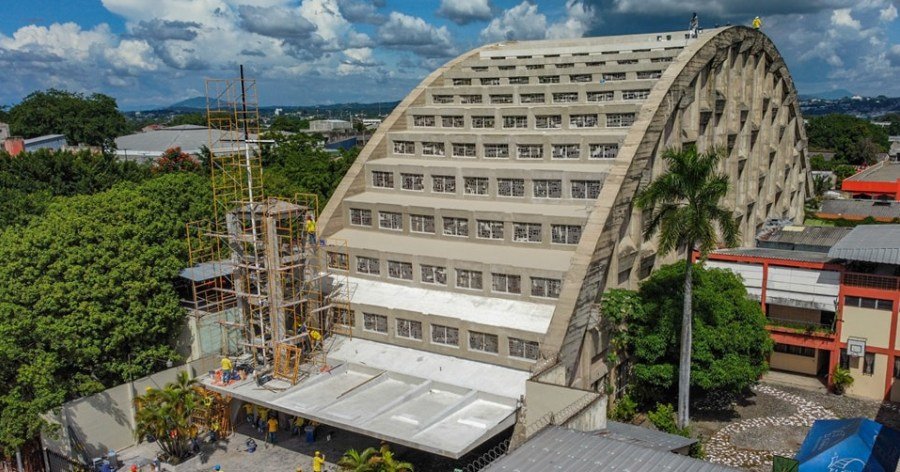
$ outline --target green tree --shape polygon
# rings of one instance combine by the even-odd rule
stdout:
[[[853,166],[845,164],[834,166],[833,171],[836,177],[836,182],[837,188],[840,188],[843,180],[855,174],[857,169]]]
[[[264,172],[267,195],[289,197],[299,193],[311,193],[319,195],[320,206],[324,206],[354,161],[358,153],[358,149],[336,153],[328,152],[318,146],[320,138],[315,135],[296,134],[288,136],[274,136],[277,145],[262,150],[262,160],[266,166]]]
[[[11,134],[32,137],[50,134],[64,134],[69,144],[85,144],[110,148],[114,147],[114,139],[130,130],[127,120],[118,110],[115,99],[102,94],[85,95],[54,89],[32,93],[9,111]]]
[[[191,455],[190,440],[192,436],[192,414],[201,404],[201,398],[196,389],[196,380],[190,378],[186,370],[178,373],[176,380],[167,384],[161,389],[151,388],[143,395],[135,398],[136,416],[135,436],[139,440],[149,437],[155,438],[167,461],[177,463]]]
[[[281,115],[274,117],[269,127],[269,131],[280,131],[296,133],[310,129],[309,121],[310,120],[292,116]]]
[[[180,147],[174,147],[166,150],[152,165],[151,170],[154,174],[164,173],[188,171],[192,172],[199,171],[201,167],[200,161],[192,155],[182,152]],[[207,151],[209,150],[204,146]]]
[[[831,150],[835,152],[835,158],[856,165],[864,164],[875,154],[888,151],[889,145],[888,134],[884,128],[877,126],[866,120],[843,114],[830,114],[824,116],[812,117],[808,119],[807,134],[810,148],[817,150]]]
[[[360,452],[354,449],[347,450],[340,459],[337,464],[342,470],[350,472],[374,472],[376,469],[376,465],[378,457],[378,452],[374,447],[370,447]]]
[[[698,266],[693,268],[693,295],[694,335],[690,385],[694,395],[709,398],[738,395],[754,384],[767,369],[766,359],[772,348],[772,342],[765,328],[765,317],[757,301],[750,300],[740,277],[729,271],[721,269],[708,269]],[[666,403],[680,386],[679,365],[682,358],[678,348],[678,338],[682,323],[686,261],[682,261],[659,269],[642,284],[638,293],[643,303],[643,310],[629,322],[630,353],[634,361],[632,373],[632,391],[644,405],[653,405],[658,402]]]
[[[166,174],[138,184],[123,183],[101,193],[54,199],[40,218],[0,231],[0,319],[0,397],[0,447],[8,453],[35,436],[44,425],[40,415],[70,399],[90,394],[152,372],[158,360],[178,358],[172,346],[182,327],[185,314],[173,285],[186,260],[184,223],[209,217],[211,196],[208,181],[193,173]]]
[[[637,195],[636,206],[650,211],[650,221],[643,236],[648,240],[659,234],[659,253],[665,255],[683,246],[688,269],[684,273],[683,314],[681,333],[681,355],[678,398],[678,422],[680,429],[689,425],[689,402],[691,378],[692,312],[692,277],[691,262],[693,249],[698,249],[702,258],[719,243],[718,229],[726,246],[736,246],[739,236],[739,229],[731,211],[719,206],[720,202],[728,193],[729,181],[727,176],[716,171],[722,156],[720,152],[698,153],[695,147],[691,146],[680,150],[668,149],[661,156],[669,168]]]
[[[832,190],[833,186],[831,177],[827,175],[815,175],[812,180],[814,190],[814,194],[816,198],[820,198],[828,191]]]
[[[167,122],[168,126],[189,125],[204,126],[204,127],[208,126],[208,121],[205,114],[197,112],[198,113],[186,113],[175,115]]]
[[[394,453],[389,450],[382,451],[379,463],[379,472],[414,472],[414,468],[411,463],[397,460],[394,456]]]

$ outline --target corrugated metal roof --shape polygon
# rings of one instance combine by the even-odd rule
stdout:
[[[661,451],[591,434],[558,427],[549,427],[532,438],[520,447],[492,464],[484,470],[490,472],[525,472],[542,471],[591,472],[605,470],[615,470],[633,472],[729,472],[739,470],[703,461],[669,452]]]
[[[40,143],[48,141],[58,140],[61,139],[65,139],[65,135],[59,134],[51,134],[49,135],[45,135],[27,139],[24,140],[24,144],[27,146],[30,144]]]
[[[900,163],[890,162],[885,161],[867,168],[864,170],[844,180],[857,181],[890,182],[894,182],[900,178]]]
[[[191,267],[183,269],[180,273],[180,277],[196,282],[208,280],[219,277],[229,275],[234,271],[234,267],[230,262],[224,261],[209,262],[201,263]]]
[[[834,245],[850,232],[850,228],[803,226],[786,226],[777,229],[770,234],[759,236],[758,246],[779,249],[800,249],[811,250],[816,247],[826,250]]]
[[[737,248],[735,249],[725,249],[713,251],[712,254],[718,254],[773,259],[793,261],[824,263],[834,259],[824,252],[819,252],[763,248]]]
[[[900,225],[875,224],[877,225],[858,225],[829,251],[828,255],[832,258],[889,264],[900,265]]]
[[[844,217],[860,217],[864,218],[870,216],[874,218],[900,218],[900,202],[864,200],[826,200],[822,202],[821,209],[819,213],[840,215]]]
[[[697,442],[697,440],[635,425],[613,421],[607,421],[607,428],[596,432],[598,435],[616,440],[654,449],[670,452],[689,446]]]

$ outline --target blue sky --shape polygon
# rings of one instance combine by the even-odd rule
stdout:
[[[203,94],[204,77],[232,77],[241,62],[258,81],[262,104],[315,104],[399,100],[434,68],[470,48],[499,40],[575,37],[685,29],[692,11],[698,11],[702,25],[748,23],[754,15],[761,15],[766,33],[770,35],[784,56],[802,94],[842,88],[859,94],[900,96],[900,0],[553,0],[5,0],[0,18],[0,64],[4,71],[4,85],[0,90],[0,103],[13,104],[32,91],[53,87],[86,93],[101,92],[115,97],[123,108],[130,109],[168,104]]]

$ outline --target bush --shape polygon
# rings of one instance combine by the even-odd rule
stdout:
[[[622,398],[615,402],[614,407],[610,413],[610,418],[616,421],[628,422],[632,422],[637,413],[637,403],[626,393]]]
[[[836,366],[832,375],[832,387],[835,394],[841,395],[845,392],[846,388],[853,384],[854,380],[849,371],[849,370],[841,368],[840,366]]]
[[[676,424],[674,408],[671,404],[664,404],[658,403],[655,410],[650,411],[647,413],[647,417],[655,427],[661,431],[672,434],[678,434],[679,430]]]

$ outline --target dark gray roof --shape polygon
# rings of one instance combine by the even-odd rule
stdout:
[[[611,421],[607,421],[607,428],[596,432],[598,435],[624,442],[632,443],[636,445],[669,452],[678,450],[696,443],[696,439],[689,438],[639,426],[630,424]]]
[[[65,138],[65,135],[59,134],[51,134],[49,135],[45,135],[27,139],[24,140],[24,144],[27,146],[30,144],[40,143],[48,141],[63,139]]]
[[[896,218],[900,218],[900,202],[865,200],[826,200],[822,202],[820,213],[840,215],[844,217],[860,217],[887,218],[891,219]]]
[[[730,472],[738,470],[672,453],[640,446],[600,436],[559,427],[548,427],[507,455],[501,458],[483,470],[487,472],[526,472],[549,471],[572,472],[591,472],[605,470],[635,472]]]
[[[894,182],[900,178],[900,163],[890,162],[881,162],[881,163],[871,166],[860,172],[844,180],[859,181],[892,182]]]
[[[872,225],[860,225],[855,227],[850,234],[844,238],[829,251],[828,255],[832,258],[888,264],[900,265],[900,225],[890,224],[876,224]]]
[[[787,226],[778,228],[769,234],[760,235],[757,246],[776,249],[826,251],[850,232],[851,228],[804,226]]]
[[[824,263],[834,259],[829,255],[823,252],[804,251],[764,248],[737,248],[735,249],[725,249],[713,251],[712,254],[719,254],[762,258],[793,261]]]
[[[186,268],[181,271],[179,275],[183,278],[196,282],[208,280],[229,275],[234,271],[233,265],[227,261],[216,261],[212,262],[207,262],[198,264],[192,267]]]

